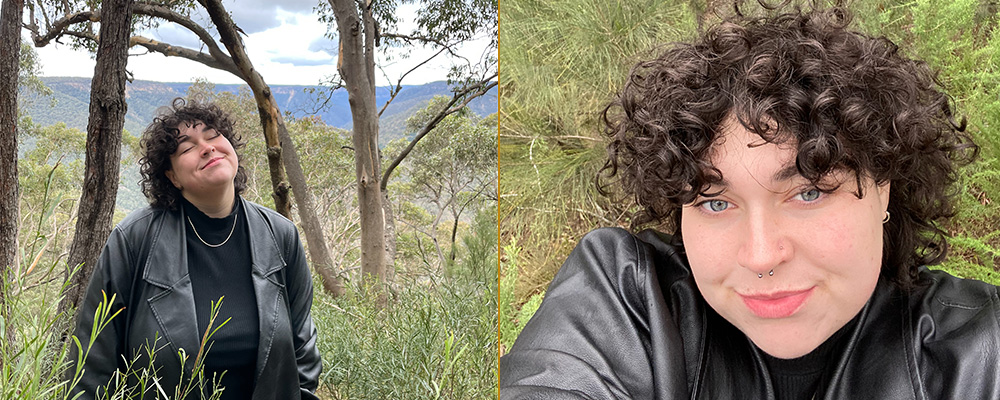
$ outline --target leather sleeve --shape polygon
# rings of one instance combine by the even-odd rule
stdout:
[[[628,399],[685,398],[686,387],[683,369],[683,351],[676,336],[667,341],[657,337],[662,333],[650,334],[650,330],[665,331],[663,324],[670,323],[670,312],[660,292],[650,248],[634,236],[621,229],[599,229],[586,235],[575,248],[553,280],[538,310],[527,324],[510,350],[499,362],[499,390],[501,399]],[[657,340],[658,354],[666,360],[653,360],[651,347]],[[653,372],[656,365],[665,367]]]
[[[318,385],[318,381],[322,368],[321,358],[317,345],[318,334],[311,317],[311,311],[313,299],[313,289],[312,278],[300,240],[296,229],[291,225],[291,231],[284,235],[284,246],[286,265],[286,286],[289,299],[289,311],[293,341],[302,399],[316,399],[314,393]]]
[[[126,313],[124,309],[127,299],[131,277],[126,275],[132,271],[132,262],[135,258],[130,245],[121,229],[117,226],[112,232],[96,264],[83,300],[79,307],[77,314],[78,318],[73,333],[79,341],[86,358],[83,362],[83,376],[70,393],[82,392],[79,400],[90,400],[101,397],[98,392],[104,393],[105,389],[119,365],[121,342],[125,328]],[[115,297],[110,309],[110,314],[122,310],[96,337],[90,337],[95,323],[95,315],[105,293],[109,301]],[[76,368],[79,354],[75,344],[71,344],[70,359],[72,364],[66,373],[66,379],[72,379]],[[88,345],[92,339],[93,343],[88,352]]]

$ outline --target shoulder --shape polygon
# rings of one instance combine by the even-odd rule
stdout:
[[[148,233],[149,228],[153,222],[172,212],[168,210],[147,206],[131,212],[114,227],[113,234],[117,233],[123,235],[129,240],[131,240],[145,237]]]
[[[970,326],[979,326],[974,331],[997,338],[1000,334],[1000,298],[998,298],[998,287],[979,281],[955,277],[943,271],[924,269],[919,272],[919,286],[911,295],[911,304],[914,309],[914,317],[932,321],[935,327],[935,336],[952,335],[967,331]]]
[[[998,299],[998,287],[981,281],[959,278],[938,270],[929,270],[925,268],[919,272],[918,281],[921,285],[914,293],[918,313],[922,313],[933,316],[935,320],[941,321],[942,325],[965,324],[972,322],[997,322],[996,313],[1000,307],[1000,299]],[[989,312],[993,314],[994,319],[983,321],[981,312]],[[947,321],[951,324],[942,324]]]
[[[672,236],[648,229],[635,235],[621,228],[600,228],[588,233],[582,238],[560,271],[560,274],[584,271],[601,276],[619,285],[626,286],[636,285],[638,287],[622,288],[626,290],[646,286],[667,286],[690,277],[690,271],[681,246]],[[649,281],[655,278],[660,282]]]
[[[244,199],[242,200],[248,214],[252,212],[261,216],[275,235],[279,237],[283,237],[288,235],[297,234],[297,229],[294,223],[284,216],[272,209],[248,200]]]
[[[962,387],[1000,395],[1000,351],[1000,300],[997,286],[978,281],[958,278],[945,272],[922,269],[919,274],[919,281],[923,284],[910,295],[912,335],[917,342],[919,366],[923,373],[929,393],[945,393]],[[966,373],[955,373],[962,369]]]
[[[622,266],[621,261],[635,261],[637,267],[645,269],[657,264],[661,264],[665,261],[670,264],[676,263],[685,264],[681,256],[682,250],[671,236],[651,230],[645,230],[637,234],[633,234],[621,228],[600,228],[590,232],[583,236],[575,248],[573,253],[584,253],[580,255],[590,258],[607,268],[616,268]]]

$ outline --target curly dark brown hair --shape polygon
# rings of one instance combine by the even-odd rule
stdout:
[[[801,175],[818,186],[822,177],[836,170],[850,170],[858,182],[867,177],[879,184],[890,182],[890,221],[885,225],[882,276],[903,288],[911,288],[918,266],[939,263],[947,252],[946,234],[940,225],[954,214],[956,169],[976,158],[979,149],[965,132],[965,120],[956,123],[949,98],[935,74],[924,62],[904,57],[890,40],[849,30],[851,13],[842,7],[822,10],[796,11],[768,17],[732,17],[710,29],[692,43],[673,44],[657,58],[635,65],[622,92],[602,113],[609,141],[608,159],[598,175],[598,188],[604,193],[615,182],[642,208],[633,218],[633,228],[653,223],[665,225],[680,240],[680,209],[721,179],[721,172],[710,163],[710,152],[720,133],[720,124],[730,116],[767,142],[793,144],[797,149],[796,167]]]
[[[151,207],[175,210],[180,206],[181,193],[171,182],[165,173],[172,169],[170,158],[178,147],[179,123],[201,120],[207,128],[215,129],[229,141],[237,152],[237,157],[241,158],[238,151],[245,145],[240,135],[235,132],[234,123],[227,113],[214,104],[203,104],[196,101],[189,102],[182,98],[175,98],[169,107],[161,107],[153,121],[144,131],[140,144],[142,151],[142,156],[139,161],[141,177],[140,184],[143,193],[147,198]],[[234,179],[236,195],[240,194],[246,189],[247,175],[241,164]]]

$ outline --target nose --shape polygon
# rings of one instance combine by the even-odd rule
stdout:
[[[791,254],[792,248],[783,231],[780,220],[765,212],[760,210],[747,214],[742,224],[741,241],[737,257],[740,265],[754,273],[766,275],[773,269],[787,260]]]
[[[211,143],[209,141],[205,141],[203,140],[200,145],[201,147],[201,156],[205,156],[209,155],[215,151],[215,146]]]

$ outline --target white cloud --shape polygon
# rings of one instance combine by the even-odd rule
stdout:
[[[308,13],[287,11],[285,6],[261,7],[273,12],[274,27],[246,35],[243,39],[255,68],[271,85],[317,85],[326,77],[336,73],[336,42],[324,37],[328,27],[310,9]],[[203,78],[216,83],[242,83],[237,77],[227,72],[213,69],[196,62],[176,57],[167,57],[157,53],[146,54],[144,49],[136,47],[130,50],[130,54],[143,54],[129,58],[128,68],[136,79],[170,82],[189,82],[196,78]],[[53,43],[44,48],[36,49],[43,65],[42,76],[92,76],[95,63],[87,53]],[[406,51],[392,51],[388,59],[380,54],[375,61],[387,71],[375,73],[378,86],[396,82],[401,75],[434,53],[431,49],[411,48]],[[445,79],[451,62],[443,55],[406,77],[403,84],[412,85]],[[181,29],[163,24],[160,28],[143,34],[174,45],[191,46],[195,44],[193,35]],[[458,51],[475,63],[490,40],[483,38],[466,45]],[[415,5],[403,5],[398,11],[401,16],[410,17],[415,15]],[[412,22],[406,21],[399,25],[400,32],[407,32],[413,27]],[[292,9],[305,9],[305,2],[298,2]],[[240,12],[234,12],[234,20],[243,27],[238,18]],[[206,51],[198,45],[197,50]],[[240,7],[249,7],[241,2]]]

